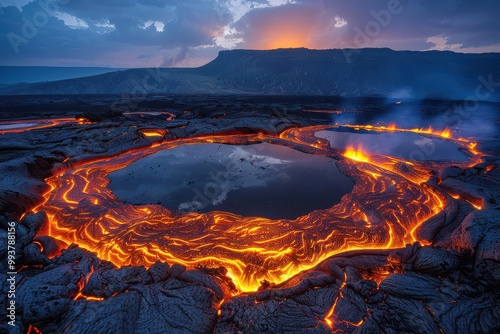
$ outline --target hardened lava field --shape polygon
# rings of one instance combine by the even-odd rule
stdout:
[[[311,268],[332,255],[348,250],[396,248],[418,240],[415,232],[423,222],[442,211],[447,204],[449,196],[437,188],[425,183],[430,177],[430,170],[450,166],[450,161],[412,161],[386,155],[362,151],[357,143],[350,143],[348,148],[335,148],[326,140],[319,138],[315,135],[328,129],[333,130],[330,126],[315,126],[287,130],[277,137],[263,134],[248,135],[240,134],[216,135],[165,141],[146,148],[131,150],[119,155],[92,160],[64,171],[46,180],[52,189],[45,196],[46,200],[35,211],[46,211],[50,219],[50,235],[69,243],[76,243],[119,266],[132,265],[150,266],[158,260],[183,264],[189,267],[203,266],[210,267],[224,266],[240,291],[256,291],[262,281],[281,283],[301,271]],[[258,143],[286,147],[312,155],[334,159],[341,172],[355,181],[353,190],[342,197],[339,203],[326,208],[313,210],[294,219],[273,219],[261,217],[255,214],[238,215],[230,211],[206,209],[204,213],[186,206],[184,212],[155,204],[132,204],[122,202],[108,186],[110,173],[123,169],[134,162],[158,152],[165,152],[189,145],[198,145],[212,143],[248,148]],[[199,199],[188,203],[204,206],[203,197],[215,202],[217,189],[207,190],[201,185]],[[412,132],[443,140],[452,137],[448,131],[440,132],[414,128]],[[405,129],[364,127],[364,129],[395,134]],[[474,157],[467,139],[453,141]]]

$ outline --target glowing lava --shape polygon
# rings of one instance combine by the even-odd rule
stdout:
[[[446,129],[442,131],[439,135],[442,137],[447,138],[452,138],[452,134],[450,130],[447,127]]]
[[[352,147],[347,147],[346,152],[345,151],[344,156],[350,159],[361,162],[369,162],[369,156],[364,152],[363,151],[361,147],[359,147],[356,149]]]
[[[143,129],[138,131],[143,134],[146,137],[164,137],[167,132],[165,130],[153,129]]]
[[[316,131],[324,130],[326,126],[290,129],[276,137],[259,134],[229,134],[165,141],[146,148],[132,150],[117,156],[102,158],[76,166],[46,180],[52,189],[45,194],[45,201],[33,211],[46,211],[51,221],[49,234],[68,243],[75,243],[97,253],[100,258],[111,261],[117,265],[151,265],[158,260],[178,263],[191,267],[202,265],[210,267],[225,266],[229,275],[241,291],[255,291],[264,279],[272,283],[281,282],[339,252],[360,249],[377,249],[399,247],[416,240],[414,233],[425,220],[440,212],[448,203],[450,198],[434,187],[423,183],[430,177],[430,168],[436,168],[436,164],[404,161],[400,159],[353,150],[340,152],[315,136]],[[217,212],[176,214],[159,205],[131,205],[123,203],[108,189],[108,174],[150,154],[177,146],[211,142],[238,145],[264,142],[291,147],[310,154],[320,155],[338,160],[338,167],[345,174],[354,178],[356,183],[352,192],[344,196],[339,204],[324,210],[317,210],[293,220],[240,216],[227,212]],[[161,134],[157,131],[147,130],[142,136]]]
[[[69,117],[64,118],[39,119],[31,121],[29,120],[9,121],[5,122],[0,122],[0,134],[13,133],[17,133],[32,130],[53,127],[66,124],[75,123],[82,123],[82,121]]]
[[[343,126],[356,129],[362,129],[366,130],[384,132],[389,131],[410,132],[441,137],[444,138],[449,139],[453,138],[453,134],[449,128],[447,128],[441,131],[437,131],[431,126],[427,128],[415,128],[411,129],[399,128],[396,124],[392,123],[387,126],[379,125],[381,126],[367,125],[356,125],[348,124]],[[459,141],[464,142],[468,139],[460,138],[456,140]]]

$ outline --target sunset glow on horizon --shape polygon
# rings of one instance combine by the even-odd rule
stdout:
[[[297,39],[293,37],[285,37],[283,38],[278,38],[273,40],[269,40],[262,49],[270,49],[289,48],[296,48],[307,47],[305,43],[301,40]]]
[[[310,48],[311,46],[308,41],[307,37],[294,34],[284,34],[282,37],[277,34],[264,39],[256,45],[255,49],[270,50],[274,49],[287,48]]]
[[[242,49],[265,50],[283,48],[331,49],[338,48],[390,48],[394,50],[437,50],[467,53],[500,52],[500,44],[497,32],[500,28],[496,15],[500,10],[500,2],[479,0],[472,6],[466,2],[452,0],[444,2],[398,1],[390,8],[391,0],[356,1],[312,0],[258,0],[208,1],[204,0],[182,1],[151,1],[133,0],[121,2],[105,0],[87,0],[84,5],[77,1],[56,1],[57,7],[50,14],[43,11],[45,0],[7,0],[0,3],[0,21],[3,27],[0,40],[0,66],[69,66],[129,68],[140,67],[197,67],[213,61],[221,50]],[[443,22],[455,22],[444,29]],[[44,16],[43,24],[34,19]],[[426,29],[421,29],[424,21]]]

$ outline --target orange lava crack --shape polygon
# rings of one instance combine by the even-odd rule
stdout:
[[[348,250],[395,248],[416,241],[415,230],[426,220],[442,210],[447,204],[447,198],[434,187],[420,185],[429,178],[429,166],[418,162],[409,163],[396,158],[356,151],[341,152],[330,147],[314,136],[315,132],[332,126],[314,126],[305,128],[287,130],[278,137],[256,134],[212,136],[165,141],[145,149],[131,150],[121,155],[97,159],[64,171],[46,180],[51,189],[45,194],[45,201],[33,211],[46,211],[50,220],[49,235],[69,243],[75,243],[96,253],[100,258],[111,261],[117,265],[150,265],[158,260],[178,263],[191,267],[202,265],[210,267],[225,266],[228,270],[228,275],[241,291],[256,291],[263,280],[275,283],[282,282],[302,271],[311,268],[332,255]],[[345,174],[355,178],[356,183],[352,192],[344,196],[339,204],[324,210],[317,210],[293,220],[280,219],[276,220],[259,217],[245,217],[226,212],[176,214],[159,205],[131,205],[121,202],[108,188],[108,174],[150,154],[177,146],[204,143],[245,144],[264,142],[289,146],[309,153],[338,159],[338,165]],[[408,164],[408,171],[404,173],[397,167],[402,164]],[[161,134],[159,130],[142,134]]]

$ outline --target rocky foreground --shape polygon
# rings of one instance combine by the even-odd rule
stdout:
[[[500,331],[500,164],[497,157],[487,157],[483,163],[467,169],[453,167],[443,170],[433,181],[441,188],[460,197],[455,206],[423,225],[418,234],[430,246],[410,245],[400,249],[373,251],[355,251],[337,255],[281,284],[264,284],[258,292],[238,294],[223,268],[204,268],[188,269],[178,264],[158,262],[148,269],[139,266],[118,268],[77,245],[67,245],[48,236],[48,218],[44,212],[21,216],[42,200],[46,186],[43,180],[58,170],[98,156],[115,154],[130,148],[150,145],[156,141],[228,131],[278,133],[287,128],[322,123],[325,119],[278,113],[270,120],[251,112],[234,116],[216,115],[200,120],[191,112],[182,112],[173,120],[166,120],[165,115],[112,115],[93,124],[73,124],[18,133],[3,134],[0,143],[0,170],[3,176],[0,185],[0,242],[1,331],[15,333],[31,332],[54,333],[356,333],[492,333]],[[15,326],[11,326],[7,307],[10,285],[7,263],[8,229],[15,220]],[[142,129],[159,128],[167,130],[164,138],[143,136]],[[481,210],[475,209],[469,202],[480,204]],[[499,147],[490,141],[489,147]]]

